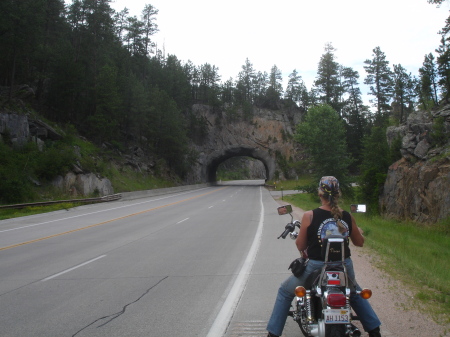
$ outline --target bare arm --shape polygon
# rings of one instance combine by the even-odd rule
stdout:
[[[355,220],[353,216],[351,214],[352,224],[352,232],[350,237],[352,242],[355,246],[363,247],[364,241],[365,240],[363,234],[362,236],[362,231],[357,225]]]
[[[302,218],[300,231],[298,236],[296,240],[296,245],[299,251],[302,252],[307,249],[307,230],[312,221],[313,213],[312,211],[309,211],[305,212]]]

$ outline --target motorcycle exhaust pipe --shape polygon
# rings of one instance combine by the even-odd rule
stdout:
[[[360,337],[361,335],[361,334],[360,330],[355,326],[353,324],[350,330],[350,334],[349,335],[353,337]]]

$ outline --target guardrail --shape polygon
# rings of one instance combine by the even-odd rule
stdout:
[[[6,205],[0,206],[0,209],[18,209],[27,207],[48,205],[64,203],[96,203],[113,201],[118,200],[122,198],[122,193],[110,195],[94,198],[79,199],[61,200],[55,201],[39,202],[22,204]]]

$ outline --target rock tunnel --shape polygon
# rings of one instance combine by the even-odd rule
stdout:
[[[218,151],[211,154],[207,163],[205,167],[206,172],[204,173],[206,177],[208,183],[215,183],[217,180],[216,174],[218,168],[220,164],[228,159],[233,157],[244,156],[253,158],[261,161],[265,168],[266,173],[265,177],[267,181],[273,178],[275,169],[275,160],[269,154],[269,153],[260,149],[256,148],[238,146],[225,149],[222,151]]]

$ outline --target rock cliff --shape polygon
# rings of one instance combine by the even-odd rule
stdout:
[[[295,125],[299,123],[303,115],[299,109],[295,108],[272,111],[266,109],[254,108],[250,118],[243,118],[242,111],[238,111],[234,118],[230,118],[230,112],[224,111],[216,111],[210,106],[196,104],[193,108],[194,115],[201,117],[206,123],[207,131],[203,138],[190,146],[199,154],[197,162],[188,178],[189,183],[200,182],[213,182],[215,177],[215,171],[219,164],[232,157],[241,156],[251,157],[260,160],[265,167],[265,179],[280,178],[293,178],[296,173],[289,167],[288,163],[300,160],[301,153],[298,149],[298,145],[292,140],[295,132]]]
[[[397,136],[402,138],[401,154],[403,158],[390,166],[380,200],[381,212],[387,216],[403,220],[411,220],[424,223],[434,223],[448,217],[450,213],[450,145],[449,139],[450,131],[450,103],[430,112],[418,111],[409,116],[406,124],[398,127],[390,127],[387,131],[387,138],[390,145]]]

